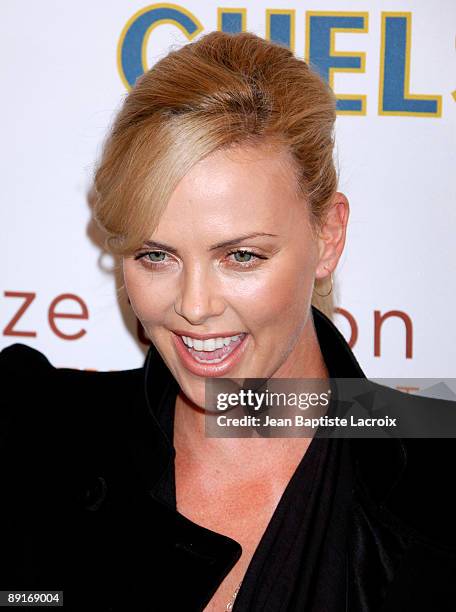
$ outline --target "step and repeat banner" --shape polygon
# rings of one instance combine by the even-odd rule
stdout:
[[[456,294],[456,3],[452,0],[427,1],[333,0],[226,2],[193,1],[148,4],[135,0],[26,1],[4,0],[1,7],[2,117],[1,296],[1,348],[19,341],[41,350],[55,366],[102,370],[141,367],[148,342],[128,305],[118,263],[100,248],[100,237],[91,220],[91,180],[108,126],[136,78],[171,50],[215,29],[231,32],[250,31],[286,45],[318,68],[338,95],[338,114],[336,132],[340,188],[349,198],[351,210],[346,246],[336,271],[334,293],[336,310],[333,320],[349,342],[368,377],[441,378],[456,376],[454,305]]]

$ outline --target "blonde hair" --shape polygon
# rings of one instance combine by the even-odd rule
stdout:
[[[94,179],[94,218],[106,235],[106,249],[113,254],[130,255],[152,234],[177,184],[192,167],[210,153],[238,145],[256,145],[263,142],[287,147],[295,170],[297,194],[308,202],[312,227],[316,228],[323,222],[338,181],[333,159],[336,101],[333,93],[325,81],[302,60],[285,47],[248,32],[233,34],[214,31],[169,53],[136,81],[135,86],[126,97],[105,141]],[[320,298],[314,293],[312,302],[328,314],[332,313],[331,298]]]

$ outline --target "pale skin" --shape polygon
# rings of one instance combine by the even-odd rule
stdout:
[[[200,334],[236,330],[248,333],[246,349],[241,359],[227,375],[234,378],[328,378],[328,373],[316,335],[310,308],[314,282],[334,271],[344,248],[349,211],[348,199],[341,193],[335,193],[326,219],[316,235],[311,231],[308,203],[295,195],[295,177],[287,152],[263,146],[253,148],[239,147],[229,153],[218,151],[196,164],[177,186],[157,227],[150,239],[173,247],[178,254],[161,249],[139,248],[136,254],[123,259],[124,281],[132,308],[180,386],[176,402],[174,434],[177,510],[196,523],[233,538],[242,545],[242,556],[223,581],[207,606],[206,611],[223,611],[246,571],[252,556],[292,475],[310,444],[308,438],[210,438],[205,436],[204,379],[187,370],[176,351],[169,331],[177,328]],[[234,245],[209,251],[211,245],[252,233],[274,234],[236,241]],[[237,249],[250,251],[254,257],[233,253]],[[140,259],[134,258],[141,253],[155,253]]]

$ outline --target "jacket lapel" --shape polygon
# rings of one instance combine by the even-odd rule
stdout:
[[[156,599],[168,601],[170,609],[202,610],[209,601],[220,583],[241,556],[242,548],[235,540],[195,524],[154,494],[154,488],[175,457],[175,449],[156,417],[154,406],[160,403],[169,390],[176,382],[157,350],[151,344],[143,368],[143,398],[134,429],[134,436],[129,436],[128,451],[140,484],[131,494],[129,512],[134,514],[136,523],[130,536],[123,544],[126,558],[133,557],[138,546],[142,552],[133,559],[130,569],[132,596],[138,601],[147,601],[150,597],[150,574],[153,570]],[[170,575],[178,587],[170,591],[168,586]],[[125,582],[125,578],[118,577]]]
[[[356,476],[359,485],[371,499],[378,503],[383,502],[400,478],[405,469],[407,462],[407,456],[404,444],[400,438],[377,439],[361,438],[349,438],[350,449]],[[370,392],[371,386],[348,344],[341,333],[328,317],[312,306],[314,321],[321,350],[331,378],[365,379],[366,383],[365,388],[367,392],[356,396],[356,400],[370,412],[374,398],[374,393]]]
[[[390,494],[401,479],[407,464],[407,455],[403,440],[394,438],[351,438],[347,440],[354,471],[354,486],[347,541],[346,566],[346,598],[345,607],[347,612],[370,612],[379,610],[407,548],[407,537],[399,525],[392,520],[384,505]],[[366,386],[362,385],[363,393],[356,395],[356,400],[370,413],[375,394],[371,390],[371,386],[344,337],[330,320],[318,310],[313,308],[314,321],[321,349],[331,378],[365,379]]]

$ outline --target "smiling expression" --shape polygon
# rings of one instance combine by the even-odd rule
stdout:
[[[178,184],[152,236],[136,253],[122,259],[125,285],[133,310],[186,396],[199,406],[204,406],[204,380],[206,376],[268,378],[300,375],[299,361],[310,347],[311,329],[310,306],[316,269],[320,261],[318,243],[312,234],[307,202],[297,199],[294,171],[285,151],[260,148],[239,147],[229,152],[217,151],[196,164]]]

